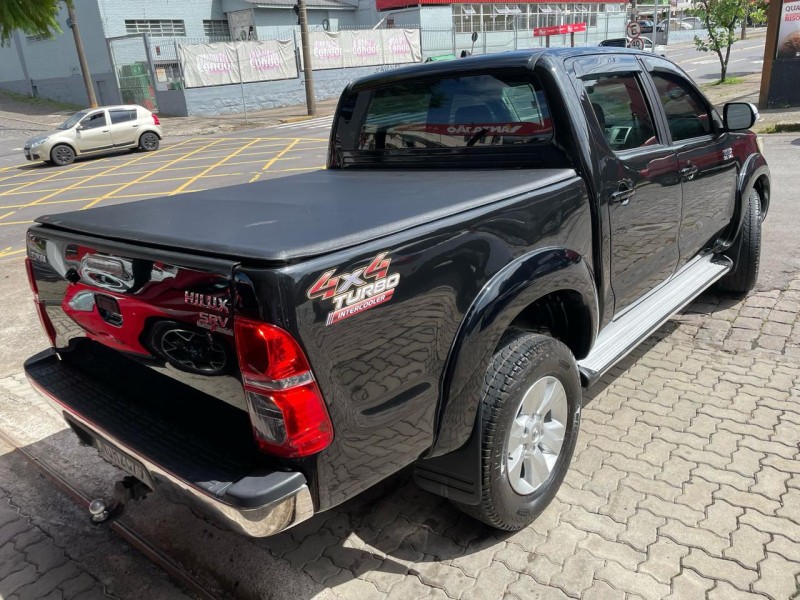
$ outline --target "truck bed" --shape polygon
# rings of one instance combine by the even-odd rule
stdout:
[[[37,222],[68,231],[209,255],[272,262],[292,261],[319,255],[373,240],[462,212],[530,192],[575,176],[573,169],[551,169],[493,170],[401,170],[384,171],[364,170],[327,170],[204,191],[40,217]]]

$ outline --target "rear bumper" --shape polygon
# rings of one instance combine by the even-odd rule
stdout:
[[[60,360],[56,351],[48,350],[32,357],[24,365],[30,382],[64,418],[83,442],[98,449],[103,457],[142,481],[172,501],[187,504],[233,530],[252,537],[271,536],[313,516],[314,504],[304,476],[297,472],[267,469],[250,463],[235,452],[228,453],[205,440],[191,439],[191,435],[154,421],[152,417],[129,406],[130,400],[110,393],[108,388],[66,360]]]

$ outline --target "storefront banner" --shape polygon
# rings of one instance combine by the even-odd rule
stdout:
[[[381,32],[373,30],[347,30],[339,32],[345,67],[356,67],[378,65],[383,64],[383,55],[381,43]]]
[[[230,84],[239,82],[239,76],[234,45],[230,43],[217,43],[213,44],[203,44],[181,45],[177,48],[183,71],[185,84],[187,88]]]
[[[309,42],[311,46],[312,62],[312,69],[319,70],[344,67],[344,53],[340,41],[340,33],[336,33],[321,31],[314,31],[309,33]]]
[[[421,62],[422,58],[420,29],[385,29],[380,30],[383,48],[383,60],[384,64],[397,64],[413,62]]]
[[[180,45],[178,49],[186,88],[213,86],[231,84],[294,78],[298,76],[294,53],[294,45],[292,41],[267,40],[259,41],[230,43]]]
[[[781,59],[800,59],[800,0],[791,0],[789,1],[784,1],[782,7],[778,33],[777,53],[776,58]]]
[[[382,30],[348,30],[337,32],[314,31],[309,34],[312,53],[312,65],[314,70],[318,70],[349,67],[377,66],[383,64],[398,64],[414,62],[420,62],[422,58],[420,31],[416,29],[386,29]]]
[[[239,44],[239,53],[241,64],[241,75],[243,83],[249,82],[296,78],[298,74],[294,51],[294,43],[290,40],[264,40],[266,41],[244,42]]]

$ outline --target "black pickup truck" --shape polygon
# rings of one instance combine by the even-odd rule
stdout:
[[[95,503],[94,519],[111,516],[126,499],[156,489],[250,536],[271,535],[332,507],[410,465],[417,483],[492,526],[513,531],[531,522],[553,498],[568,468],[579,430],[582,388],[589,386],[683,306],[711,285],[741,295],[755,286],[759,262],[761,225],[771,200],[769,170],[750,128],[758,116],[751,104],[727,103],[721,117],[680,68],[661,57],[617,48],[550,49],[489,55],[399,69],[354,81],[342,93],[330,136],[327,170],[250,184],[43,217],[27,233],[27,266],[38,313],[53,346],[25,362],[31,383],[50,399],[81,440],[130,474],[113,504]]]

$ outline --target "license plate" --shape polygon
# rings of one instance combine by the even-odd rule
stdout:
[[[86,428],[70,419],[67,419],[68,424],[76,431],[81,439],[96,448],[100,456],[112,464],[132,475],[154,490],[155,488],[152,477],[149,472],[140,461],[132,457],[112,444],[99,437]]]

